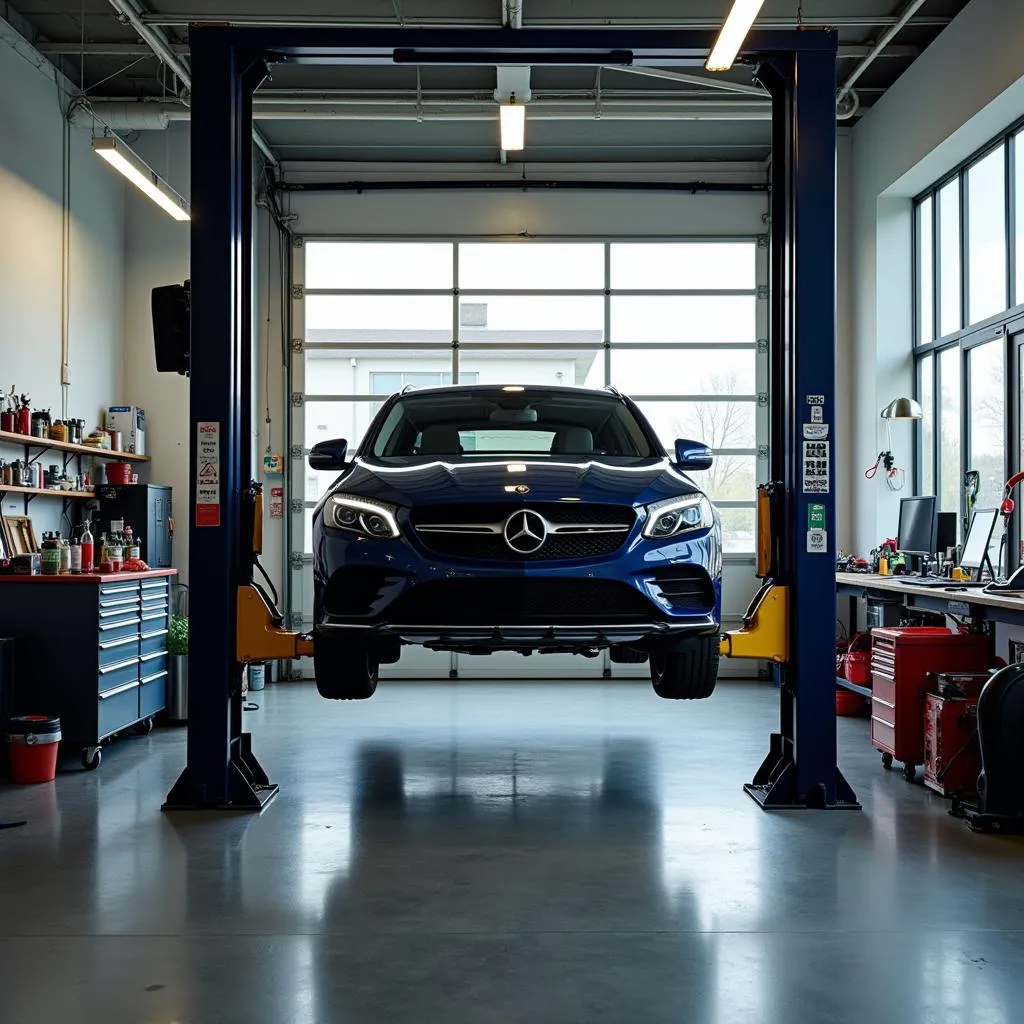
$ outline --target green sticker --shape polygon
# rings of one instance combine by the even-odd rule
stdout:
[[[827,528],[826,515],[826,506],[819,504],[809,504],[808,509],[807,530],[823,530]]]

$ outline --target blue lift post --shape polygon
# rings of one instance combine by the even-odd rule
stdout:
[[[274,62],[390,65],[396,63],[700,66],[714,42],[714,32],[630,30],[517,30],[240,28],[204,26],[190,29],[192,68],[191,280],[192,304],[191,449],[189,719],[186,767],[166,799],[165,809],[260,809],[275,791],[254,757],[241,720],[241,670],[235,659],[237,589],[251,580],[252,566],[242,528],[243,496],[251,476],[250,426],[252,173],[251,95]],[[759,31],[748,37],[742,58],[760,65],[760,78],[773,97],[772,468],[787,507],[786,529],[778,544],[778,583],[791,585],[790,664],[781,671],[781,732],[772,736],[771,752],[748,790],[764,807],[857,806],[837,767],[834,698],[835,511],[831,469],[825,493],[803,494],[803,423],[811,420],[809,395],[834,433],[835,305],[835,33],[827,31]],[[200,431],[214,424],[219,438],[217,505],[196,487]],[[804,528],[811,503],[824,506],[829,538],[826,552],[810,554]]]

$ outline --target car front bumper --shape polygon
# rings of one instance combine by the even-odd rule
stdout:
[[[552,650],[652,643],[719,632],[721,607],[720,546],[715,530],[707,530],[693,537],[658,543],[634,535],[614,556],[589,560],[539,561],[526,564],[442,559],[406,539],[376,540],[318,526],[314,531],[315,629],[322,636],[356,635],[444,649],[485,650]]]

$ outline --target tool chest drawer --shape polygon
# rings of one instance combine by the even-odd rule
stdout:
[[[159,652],[166,652],[167,648],[167,643],[168,631],[166,626],[156,630],[143,632],[140,639],[140,652],[143,656]]]
[[[133,635],[102,641],[99,645],[98,665],[101,672],[127,660],[131,658],[139,658],[139,636]]]
[[[138,681],[139,675],[139,666],[140,662],[138,652],[131,652],[100,668],[98,676],[99,684],[98,689],[101,694],[132,680]]]
[[[100,619],[99,626],[99,640],[101,649],[106,642],[125,637],[133,637],[138,638],[140,631],[141,618],[133,609],[118,615]]]
[[[143,676],[140,681],[139,700],[139,717],[144,718],[150,717],[161,711],[166,705],[166,691],[168,672],[164,669]]]
[[[97,739],[103,739],[130,726],[139,720],[139,680],[135,679],[122,684],[118,687],[101,693],[99,697]]]

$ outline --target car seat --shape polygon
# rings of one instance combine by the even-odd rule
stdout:
[[[427,455],[459,454],[463,451],[460,441],[459,431],[455,425],[449,424],[437,424],[424,427],[417,452]]]
[[[580,426],[573,426],[557,431],[550,451],[554,454],[567,454],[580,455],[594,453],[594,440],[593,433],[587,428]]]

